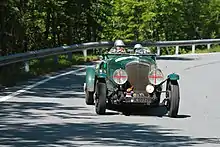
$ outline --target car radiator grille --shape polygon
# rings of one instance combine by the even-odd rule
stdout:
[[[127,64],[125,69],[128,75],[128,80],[130,83],[134,88],[134,92],[136,93],[140,93],[147,94],[146,90],[146,86],[149,84],[148,75],[149,71],[150,73],[150,64],[146,63],[139,63],[133,62],[135,63],[129,63]]]

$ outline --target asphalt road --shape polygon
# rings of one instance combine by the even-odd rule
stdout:
[[[165,115],[161,117],[154,115],[138,115],[124,116],[115,111],[110,111],[106,116],[97,116],[94,110],[94,106],[87,106],[84,102],[83,85],[85,78],[85,70],[83,70],[42,83],[28,88],[8,97],[7,100],[0,103],[0,146],[29,146],[45,146],[43,147],[55,146],[135,146],[220,146],[220,118],[219,114],[220,110],[219,104],[220,100],[219,96],[220,92],[218,86],[220,82],[219,73],[220,75],[220,54],[213,54],[215,55],[188,56],[184,58],[168,58],[158,60],[159,67],[163,70],[165,74],[176,72],[180,74],[180,80],[181,98],[180,109],[178,118],[170,118]],[[28,83],[1,92],[1,99],[15,91],[43,79],[40,78]],[[162,113],[158,109],[155,113]],[[70,69],[73,70],[81,68],[79,67]],[[151,110],[154,114],[155,110]]]

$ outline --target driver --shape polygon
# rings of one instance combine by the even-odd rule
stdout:
[[[123,41],[121,40],[116,40],[114,44],[114,49],[113,47],[110,51],[110,53],[125,53],[125,48],[124,47],[125,45]]]
[[[143,54],[150,53],[150,52],[149,48],[145,49],[141,44],[137,44],[134,46],[135,54]]]

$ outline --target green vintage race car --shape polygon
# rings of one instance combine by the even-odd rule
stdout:
[[[118,54],[114,53],[114,54],[107,53],[102,55],[102,59],[100,63],[95,66],[97,67],[87,67],[86,72],[86,82],[84,85],[85,96],[85,100],[87,105],[95,105],[95,109],[97,114],[101,115],[106,113],[106,109],[107,105],[133,105],[150,106],[157,107],[163,105],[168,109],[168,117],[176,117],[178,114],[179,104],[180,98],[178,81],[179,79],[179,75],[172,73],[165,77],[162,71],[157,67],[156,58],[156,54],[134,54],[128,53]],[[162,103],[160,103],[161,95],[162,92],[167,92],[166,95]],[[166,82],[166,90],[162,91],[162,86]]]

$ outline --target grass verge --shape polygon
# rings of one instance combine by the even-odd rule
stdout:
[[[30,71],[29,72],[25,72],[23,63],[19,63],[2,67],[1,66],[0,73],[0,84],[5,87],[15,86],[17,83],[21,82],[26,81],[29,79],[59,71],[70,67],[74,65],[78,65],[97,60],[98,58],[98,56],[91,55],[86,58],[84,56],[80,55],[74,55],[72,56],[72,60],[68,60],[67,56],[63,55],[59,55],[61,56],[58,56],[57,64],[54,60],[54,57],[50,57],[46,58],[43,60],[33,60],[29,62]]]
[[[195,49],[195,53],[207,53],[220,52],[220,46],[215,46],[209,49]],[[192,51],[189,52],[192,53]]]

